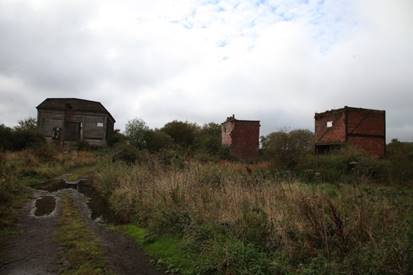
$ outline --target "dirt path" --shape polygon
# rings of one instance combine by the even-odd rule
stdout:
[[[102,243],[105,251],[108,264],[116,274],[139,275],[149,275],[164,274],[154,268],[149,264],[149,259],[139,247],[137,247],[133,240],[102,227],[98,228],[99,235],[103,241]]]
[[[135,275],[146,274],[150,275],[163,274],[151,265],[148,258],[143,251],[132,239],[108,229],[106,226],[97,224],[90,218],[91,214],[89,209],[86,203],[87,199],[84,195],[74,190],[66,189],[51,193],[44,191],[34,191],[34,199],[24,206],[18,227],[21,232],[19,235],[9,238],[6,242],[1,244],[0,263],[0,274],[17,274],[21,275],[30,274],[58,274],[61,267],[62,260],[56,257],[63,254],[54,238],[57,226],[57,221],[61,212],[61,205],[59,197],[64,193],[69,193],[74,200],[76,206],[79,210],[81,215],[96,235],[100,241],[104,256],[107,268],[120,275],[137,274]],[[56,208],[50,215],[42,217],[35,217],[34,212],[35,199],[48,195],[56,197]]]
[[[32,210],[34,205],[34,199],[25,205],[17,227],[20,234],[14,236],[5,241],[1,246],[0,263],[0,274],[17,274],[21,275],[28,274],[56,274],[58,266],[55,264],[57,255],[59,248],[53,240],[53,236],[56,226],[59,207],[50,215],[46,217],[35,217]],[[47,194],[49,192],[35,191],[33,194],[35,199]]]

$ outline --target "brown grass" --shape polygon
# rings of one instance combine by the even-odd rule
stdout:
[[[98,178],[101,184],[99,188],[108,195],[114,209],[123,216],[126,221],[138,217],[141,223],[151,227],[166,226],[156,218],[172,211],[176,214],[189,217],[192,224],[226,224],[232,226],[235,232],[247,232],[236,228],[245,225],[247,231],[258,224],[249,220],[249,215],[263,210],[265,221],[259,221],[258,225],[268,223],[265,229],[265,241],[264,246],[279,247],[291,257],[298,259],[322,255],[327,258],[344,256],[362,247],[369,246],[379,248],[389,236],[400,239],[399,233],[407,229],[402,226],[401,221],[405,220],[406,212],[384,196],[371,195],[369,190],[355,185],[306,185],[298,181],[286,182],[280,181],[268,176],[243,171],[238,164],[232,165],[228,163],[221,165],[191,163],[184,170],[164,169],[156,165],[150,169],[144,166],[128,166],[120,164],[108,164],[101,168]]]

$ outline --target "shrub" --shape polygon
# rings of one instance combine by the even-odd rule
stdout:
[[[22,124],[14,129],[12,129],[3,125],[0,125],[0,150],[20,150],[28,148],[34,148],[42,145],[46,142],[44,138],[37,130],[32,124],[20,122]]]
[[[135,147],[127,144],[122,144],[122,145],[118,147],[115,153],[112,158],[112,162],[118,161],[122,161],[129,165],[133,164],[138,161],[141,156],[141,152]]]
[[[213,238],[209,239],[202,244],[201,245],[201,253],[202,257],[199,260],[197,271],[200,274],[210,274],[214,273],[221,274],[271,274],[271,266],[270,261],[267,255],[259,250],[254,245],[246,243],[229,236],[225,236],[224,238]]]
[[[275,243],[270,239],[272,228],[267,214],[259,207],[253,207],[249,202],[245,201],[242,205],[241,212],[241,217],[236,221],[235,225],[235,229],[237,232],[239,237],[245,241],[253,243],[262,247],[271,248],[275,248]]]
[[[18,127],[17,125],[15,129],[18,130],[23,130],[36,131],[37,129],[37,120],[34,118],[29,118],[22,120],[18,121]]]
[[[4,126],[6,125],[1,124],[0,127],[0,150],[9,150],[13,149],[13,133],[11,128]]]
[[[166,148],[168,149],[161,150],[158,155],[159,160],[160,164],[164,165],[165,166],[171,166],[175,168],[181,169],[185,167],[185,154],[182,150],[176,149],[170,149]]]
[[[13,143],[13,149],[15,150],[19,150],[27,148],[34,148],[42,145],[45,144],[45,140],[43,136],[39,133],[37,131],[29,130],[15,130],[14,134]]]
[[[313,133],[308,130],[294,130],[289,132],[281,131],[272,133],[267,136],[262,138],[262,148],[263,153],[273,164],[274,168],[289,169],[294,169],[301,163],[305,156],[313,151]]]
[[[191,223],[191,218],[189,214],[183,209],[178,207],[169,207],[165,208],[161,208],[156,210],[152,215],[153,215],[149,223],[149,227],[152,232],[160,234],[170,233],[171,234],[182,234],[185,230]]]
[[[214,123],[210,123],[206,124],[197,132],[196,137],[196,143],[198,148],[208,154],[213,155],[218,155],[221,151],[221,125]]]
[[[388,175],[387,167],[388,163],[386,161],[373,158],[361,151],[349,146],[333,153],[320,155],[308,155],[305,159],[297,168],[303,179],[307,181],[318,181],[334,183],[343,182],[354,183],[363,180],[386,180]]]
[[[116,129],[108,138],[107,142],[110,147],[111,145],[111,147],[117,144],[124,142],[126,138],[122,133],[120,133],[119,129]]]
[[[158,152],[158,151],[170,148],[173,146],[173,139],[166,133],[157,129],[155,130],[149,130],[144,133],[145,146],[149,151],[154,152]]]
[[[176,144],[181,146],[185,148],[193,147],[195,145],[195,141],[198,130],[199,132],[199,128],[200,127],[195,124],[187,122],[177,121],[175,120],[164,125],[164,127],[160,130],[166,133],[173,139]]]
[[[133,146],[135,146],[140,149],[144,149],[146,147],[145,140],[145,134],[149,129],[149,128],[143,120],[139,119],[133,119],[126,124],[126,127],[125,134],[129,141]]]
[[[388,146],[387,151],[387,158],[389,161],[389,167],[390,177],[393,182],[397,183],[401,183],[412,182],[413,176],[413,143],[409,143],[401,142],[397,140],[393,140]]]

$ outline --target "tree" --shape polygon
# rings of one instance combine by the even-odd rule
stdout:
[[[216,154],[220,152],[222,148],[221,141],[221,125],[220,125],[216,123],[208,123],[203,126],[199,131],[196,137],[196,142],[200,149],[203,150],[208,153],[212,154]]]
[[[0,124],[0,150],[8,150],[13,149],[13,137],[14,135],[12,129],[8,127],[3,124]]]
[[[313,150],[314,135],[311,131],[299,129],[288,132],[282,131],[272,133],[262,138],[262,145],[264,153],[273,163],[277,167],[291,169],[295,168],[305,156]]]
[[[23,130],[36,131],[37,129],[37,120],[34,118],[29,118],[22,120],[18,121],[18,126],[15,127],[16,130]]]
[[[10,128],[0,124],[0,150],[19,150],[27,148],[36,148],[40,146],[45,143],[44,137],[37,131],[37,127],[34,119],[28,119],[21,121],[19,121],[19,125],[14,128]]]
[[[164,127],[160,129],[170,136],[176,144],[186,148],[193,147],[195,144],[195,139],[197,134],[199,130],[199,126],[193,123],[178,121],[175,120],[164,125]]]
[[[146,148],[145,135],[148,130],[149,132],[149,128],[146,124],[142,119],[135,118],[135,119],[128,121],[125,128],[125,133],[130,143],[140,149]]]
[[[173,139],[166,133],[157,129],[153,130],[149,130],[145,132],[145,144],[147,149],[152,152],[159,151],[159,150],[171,147],[173,144]]]

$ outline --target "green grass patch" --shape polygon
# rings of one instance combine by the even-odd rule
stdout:
[[[258,249],[252,244],[245,243],[230,236],[217,231],[213,231],[210,236],[205,239],[191,236],[192,233],[188,233],[181,236],[167,235],[153,236],[145,229],[135,225],[127,225],[122,227],[122,230],[135,239],[137,243],[141,245],[149,256],[157,259],[157,263],[166,268],[168,272],[184,274],[269,274],[274,270],[267,255]],[[197,229],[203,231],[206,230],[202,227]]]
[[[89,229],[87,225],[80,215],[80,214],[72,199],[69,195],[65,194],[62,198],[62,213],[59,219],[56,237],[57,241],[64,249],[64,253],[63,257],[70,263],[68,265],[64,265],[64,270],[60,273],[65,274],[112,274],[112,272],[105,270],[104,256],[97,236]]]
[[[148,255],[156,259],[156,263],[167,269],[170,272],[177,272],[181,274],[192,274],[196,273],[195,260],[196,255],[185,249],[185,243],[183,239],[179,237],[170,235],[165,235],[157,237],[151,236],[146,229],[143,228],[136,225],[126,225],[119,228],[130,236],[142,247]]]

